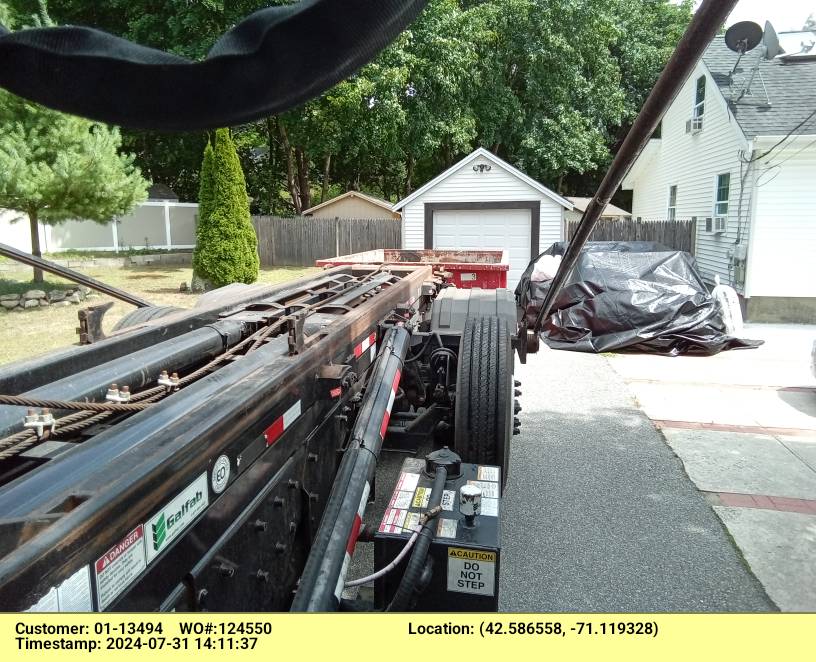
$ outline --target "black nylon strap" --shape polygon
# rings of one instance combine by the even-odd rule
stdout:
[[[196,62],[136,44],[94,29],[81,27],[58,27],[10,32],[0,25],[0,85],[16,94],[58,110],[109,123],[134,128],[160,130],[192,130],[231,126],[282,112],[315,97],[356,71],[392,41],[419,13],[428,0],[305,0],[296,4],[259,10],[228,32],[213,47],[205,60]]]

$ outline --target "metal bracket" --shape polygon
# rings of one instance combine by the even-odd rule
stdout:
[[[304,327],[306,318],[306,314],[296,314],[287,319],[289,355],[294,356],[299,354],[303,351],[305,344],[305,338]]]
[[[102,329],[102,321],[104,316],[107,312],[114,304],[114,302],[107,303],[89,307],[78,311],[79,325],[77,332],[79,336],[81,345],[85,345],[92,344],[106,338],[106,336]]]

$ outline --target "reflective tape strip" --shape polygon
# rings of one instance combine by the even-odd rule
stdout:
[[[377,332],[373,333],[354,348],[354,354],[356,358],[360,358],[370,347],[375,346],[377,337],[376,333]]]
[[[383,440],[385,436],[390,419],[391,412],[398,389],[401,376],[401,371],[398,369],[395,374],[391,387],[391,391],[388,404],[381,424],[380,435]]]
[[[302,413],[301,406],[301,401],[298,401],[293,405],[281,416],[276,419],[270,427],[265,430],[264,435],[266,440],[267,446],[273,445],[283,433]]]
[[[362,519],[370,492],[370,484],[366,482],[364,490],[347,544],[344,560],[335,590],[335,594],[338,600],[341,598],[347,573],[360,531],[362,527]]]

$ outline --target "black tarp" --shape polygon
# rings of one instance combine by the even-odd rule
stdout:
[[[671,355],[689,354],[712,355],[724,350],[757,347],[762,341],[743,340],[727,335],[719,304],[711,295],[696,269],[692,256],[684,252],[673,251],[653,242],[588,242],[543,324],[540,334],[543,341],[552,348],[586,352],[624,351]],[[549,281],[533,283],[530,279],[535,262],[544,255],[563,255],[567,244],[562,242],[553,245],[529,265],[516,290],[517,301],[532,325],[549,289]]]

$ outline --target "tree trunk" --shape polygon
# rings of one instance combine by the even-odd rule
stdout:
[[[309,159],[302,147],[295,148],[298,181],[298,185],[300,196],[301,211],[311,208],[311,193],[309,175]]]
[[[328,193],[329,182],[331,162],[332,157],[331,154],[327,154],[324,161],[323,176],[321,194],[320,203],[324,202]]]
[[[269,117],[266,121],[269,155],[269,201],[270,215],[275,217],[276,213],[277,188],[276,177],[276,152],[277,146],[274,139],[275,129],[275,118]]]
[[[414,160],[412,155],[408,155],[406,165],[406,185],[405,187],[406,197],[412,193],[412,182],[414,171]]]
[[[28,214],[30,223],[32,254],[37,257],[42,257],[39,234],[38,215],[38,210],[34,209],[29,209]],[[44,278],[43,271],[35,266],[33,279],[35,283],[44,283]]]
[[[278,122],[279,133],[282,143],[282,147],[286,156],[287,170],[287,185],[295,210],[295,214],[299,216],[303,210],[301,204],[301,200],[295,175],[295,164],[293,151],[288,139],[288,135],[285,128],[281,122]]]

